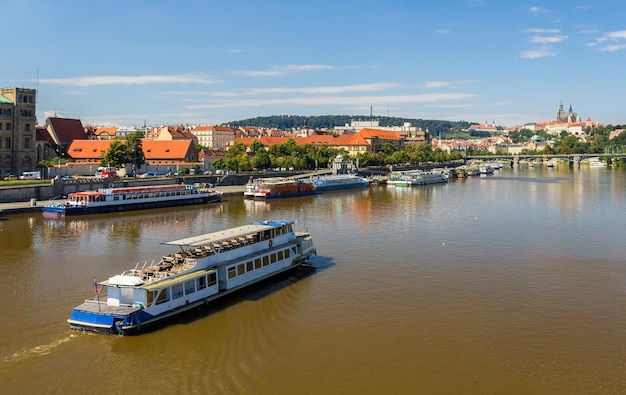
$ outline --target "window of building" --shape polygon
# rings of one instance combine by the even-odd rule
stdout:
[[[6,129],[4,130],[10,130],[8,131],[12,130],[12,125],[11,123],[7,123],[6,125]]]
[[[31,141],[30,137],[25,137],[24,142],[24,148],[26,149],[30,148],[31,142]]]
[[[11,139],[10,137],[6,137],[5,140],[5,148],[11,148]]]
[[[31,129],[31,125],[30,123],[26,123],[25,126],[25,131],[30,131]]]

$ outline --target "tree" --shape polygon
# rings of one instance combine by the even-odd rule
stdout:
[[[268,153],[265,149],[260,149],[252,159],[251,162],[251,166],[257,169],[266,169],[271,168],[271,162],[270,157]]]
[[[127,145],[123,143],[118,139],[114,139],[111,143],[108,150],[101,158],[101,162],[103,166],[120,168],[127,163],[132,163],[129,157],[129,153]]]
[[[250,151],[256,154],[261,149],[265,150],[265,148],[263,144],[258,140],[254,139],[256,140],[253,140],[249,147]]]
[[[133,175],[137,174],[136,173],[136,169],[141,167],[142,165],[146,163],[145,156],[143,150],[142,144],[142,140],[144,136],[143,132],[138,131],[132,133],[127,136],[126,144],[132,169]]]

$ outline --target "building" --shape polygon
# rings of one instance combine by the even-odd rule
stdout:
[[[0,176],[3,177],[8,174],[20,174],[24,171],[34,170],[37,166],[36,125],[36,90],[23,88],[1,88],[0,93]]]
[[[560,102],[560,104],[557,110],[557,114],[556,119],[558,122],[567,123],[579,123],[582,121],[581,120],[577,113],[572,111],[572,107],[570,104],[569,111],[565,113],[562,102]]]
[[[197,139],[199,145],[212,149],[225,150],[233,141],[235,137],[235,130],[227,126],[200,125],[194,128],[190,131]]]

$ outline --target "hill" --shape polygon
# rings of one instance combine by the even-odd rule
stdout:
[[[411,125],[429,131],[432,136],[438,136],[439,134],[443,137],[457,133],[470,126],[470,122],[460,121],[429,120],[379,116],[366,116],[332,115],[310,116],[284,115],[275,115],[273,116],[259,117],[230,122],[224,124],[232,127],[247,126],[278,129],[283,130],[292,130],[306,127],[314,129],[331,129],[337,126],[344,126],[354,120],[374,120],[378,121],[380,126],[386,127],[391,126],[401,126],[405,123],[411,123]]]

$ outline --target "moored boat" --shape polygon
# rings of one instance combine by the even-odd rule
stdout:
[[[483,164],[479,165],[479,170],[480,174],[486,175],[495,173],[494,172],[494,168],[489,164]]]
[[[62,218],[66,216],[135,210],[209,203],[221,201],[222,193],[218,191],[203,191],[191,185],[159,185],[155,186],[126,187],[116,188],[102,188],[95,191],[86,191],[70,193],[65,203],[53,203],[45,205],[42,210],[44,217],[53,218]]]
[[[71,328],[97,332],[119,334],[132,334],[183,312],[213,301],[258,282],[302,265],[311,256],[317,253],[311,235],[306,232],[293,231],[293,220],[269,220],[206,234],[163,243],[165,245],[178,246],[179,250],[143,265],[137,264],[133,269],[111,277],[107,281],[94,282],[95,298],[86,301],[72,309],[68,322]]]
[[[264,199],[285,198],[312,195],[316,193],[316,187],[314,183],[309,180],[298,179],[282,177],[273,177],[271,178],[259,178],[247,184],[244,190],[244,197],[259,199]]]
[[[314,183],[316,187],[316,191],[319,192],[346,189],[363,188],[369,186],[370,183],[368,179],[354,174],[336,174],[334,175],[318,176],[310,178],[310,181]]]
[[[444,183],[448,181],[448,175],[442,171],[405,171],[401,172],[395,172],[391,174],[387,182],[387,184],[393,185],[397,187],[402,187],[415,186],[439,183]]]

